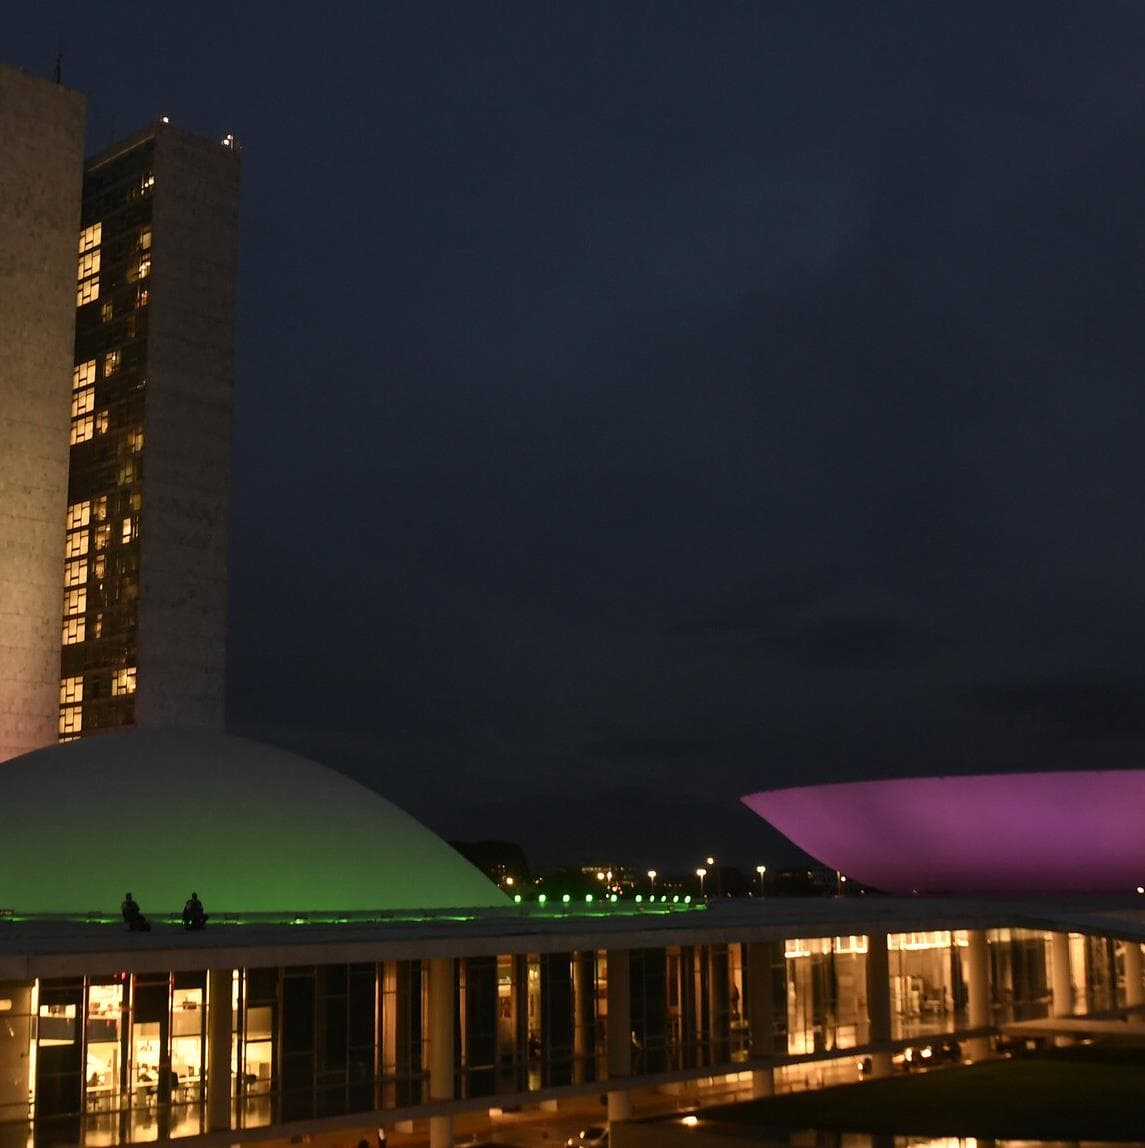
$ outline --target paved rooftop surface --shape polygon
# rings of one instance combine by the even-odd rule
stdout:
[[[544,908],[526,904],[505,909],[433,914],[411,920],[410,915],[285,923],[280,919],[212,922],[204,932],[188,933],[179,924],[155,919],[151,933],[128,933],[120,921],[40,918],[0,919],[0,979],[118,971],[249,966],[564,951],[591,948],[632,948],[854,934],[1010,927],[1092,933],[1145,942],[1145,897],[1082,897],[1003,899],[922,897],[900,898],[869,896],[722,900],[673,912],[634,911],[636,906]]]

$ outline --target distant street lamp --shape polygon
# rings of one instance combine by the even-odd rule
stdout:
[[[704,878],[706,877],[708,870],[703,867],[699,867],[695,871],[700,883],[700,896],[703,900],[704,892]]]
[[[657,872],[654,868],[647,871],[647,875],[650,881],[650,888],[653,893],[654,891],[654,885],[657,874]]]
[[[756,870],[759,877],[760,891],[760,895],[764,896],[764,881],[766,870],[766,865],[757,865]]]
[[[714,872],[717,884],[717,897],[722,896],[722,876],[720,868],[716,864],[716,859],[710,856],[706,858],[706,864],[709,870]]]

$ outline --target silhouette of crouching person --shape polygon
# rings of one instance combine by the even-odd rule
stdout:
[[[182,915],[183,926],[187,930],[200,930],[204,928],[208,918],[197,892],[193,892],[185,904]]]
[[[134,899],[131,892],[127,892],[121,906],[123,918],[128,927],[129,931],[150,931],[150,924],[143,915],[138,904]]]

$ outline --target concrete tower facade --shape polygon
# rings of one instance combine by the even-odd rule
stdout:
[[[59,687],[60,579],[63,557],[68,458],[68,413],[75,314],[85,112],[84,97],[45,80],[0,66],[0,762],[52,741],[56,734]]]
[[[233,140],[209,141],[161,122],[88,161],[85,174],[80,240],[81,271],[76,318],[64,597],[63,643],[59,680],[59,737],[64,740],[125,726],[223,729],[224,716],[227,537],[237,240],[239,164]]]

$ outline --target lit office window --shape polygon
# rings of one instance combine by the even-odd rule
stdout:
[[[77,262],[77,280],[83,280],[99,272],[101,268],[101,253],[98,248],[80,256]]]
[[[128,442],[131,452],[137,454],[143,450],[144,434],[142,428],[136,428],[129,432],[128,437]]]
[[[131,517],[126,517],[122,519],[121,530],[121,542],[125,544],[131,542],[134,536],[134,524]]]
[[[101,322],[107,323],[113,319],[114,315],[114,309],[111,299],[105,299],[101,304],[100,314]]]
[[[148,250],[151,248],[152,236],[152,230],[150,226],[145,226],[140,229],[138,244],[139,250]]]
[[[86,609],[86,599],[87,591],[85,586],[66,590],[64,597],[63,613],[65,617],[84,613]]]
[[[120,467],[117,473],[117,484],[121,486],[131,484],[135,479],[135,471],[134,464],[129,460]]]
[[[84,280],[78,284],[77,289],[76,303],[77,307],[82,306],[99,298],[99,276],[95,275],[90,278]]]
[[[63,740],[73,740],[82,730],[82,706],[76,705],[61,707],[59,718],[58,731],[60,735],[72,735],[69,737],[62,737]]]
[[[72,446],[89,440],[94,436],[94,418],[90,415],[73,420],[71,431],[70,442]]]
[[[85,640],[85,620],[83,616],[68,618],[64,623],[62,633],[62,641],[64,645],[78,644]]]
[[[137,671],[136,667],[125,667],[114,674],[112,681],[112,696],[122,696],[132,694],[136,691],[136,679]]]
[[[72,676],[61,679],[60,686],[60,706],[79,703],[83,700],[83,676]]]
[[[104,370],[104,376],[106,377],[114,373],[118,368],[121,361],[121,352],[118,348],[105,353],[103,366]]]
[[[144,286],[137,289],[136,306],[137,308],[141,308],[147,306],[149,299],[149,292],[148,287]]]
[[[96,497],[93,506],[93,513],[96,521],[105,521],[107,518],[107,495]]]
[[[68,506],[66,525],[68,531],[87,526],[90,521],[91,504],[90,500],[85,500]]]
[[[150,255],[145,255],[139,259],[136,278],[143,279],[149,276],[151,263],[151,259]]]
[[[78,559],[65,563],[65,587],[71,587],[86,584],[87,580],[88,568],[86,559]]]
[[[66,535],[65,559],[77,558],[87,554],[89,543],[88,530],[77,530]]]
[[[73,390],[78,390],[82,388],[94,385],[96,373],[96,361],[92,359],[79,364],[74,368],[73,377]]]
[[[145,193],[152,189],[155,182],[154,173],[148,172],[141,176],[139,188],[140,193]]]
[[[94,407],[94,388],[88,388],[73,393],[71,413],[73,419],[91,412]]]
[[[110,527],[107,523],[97,526],[94,532],[94,544],[93,549],[98,552],[107,549],[110,539]]]
[[[107,432],[109,425],[109,414],[106,409],[98,412],[95,416],[95,432],[98,434],[103,434]]]
[[[102,225],[100,221],[84,229],[80,233],[78,249],[79,253],[84,253],[99,245],[101,241]]]

